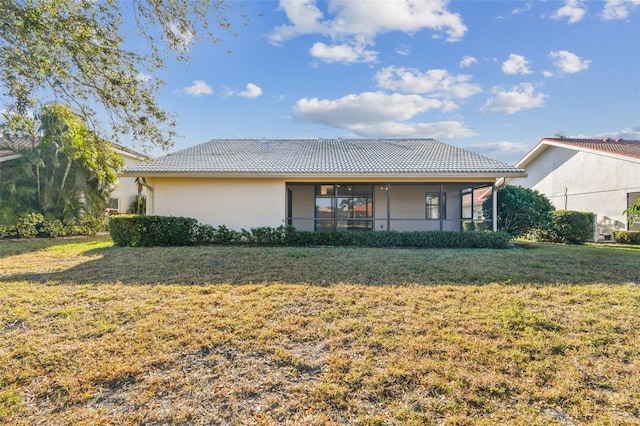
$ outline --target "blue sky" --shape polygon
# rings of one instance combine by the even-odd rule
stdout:
[[[231,17],[242,12],[250,19],[250,26],[237,28],[237,38],[221,34],[225,42],[216,46],[203,41],[190,47],[195,63],[172,63],[164,76],[166,83],[161,101],[164,107],[176,113],[179,134],[174,151],[215,138],[422,137],[433,138],[513,164],[543,137],[550,137],[559,132],[570,137],[620,137],[640,140],[640,1],[457,1],[405,0],[369,1],[338,0],[324,2],[283,0],[275,1],[232,2]]]
[[[230,19],[238,36],[232,37],[223,31],[216,34],[225,40],[218,46],[204,40],[189,46],[193,62],[170,62],[161,76],[166,82],[159,100],[162,107],[175,114],[179,134],[172,151],[218,138],[433,138],[513,164],[543,137],[550,137],[559,132],[569,137],[617,137],[640,140],[640,0],[562,1],[333,0],[294,0],[262,1],[231,1]],[[240,14],[246,15],[250,25],[242,27]],[[128,38],[126,43],[135,45],[136,41]]]

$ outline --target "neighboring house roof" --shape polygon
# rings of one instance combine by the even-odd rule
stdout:
[[[0,136],[0,162],[7,161],[21,156],[16,152],[26,149],[31,148],[34,139],[25,136],[8,139]],[[113,143],[111,144],[115,151],[122,155],[126,155],[140,161],[149,160],[149,157],[143,154],[121,145]]]
[[[613,156],[630,159],[634,161],[640,160],[640,141],[636,140],[611,139],[607,138],[603,139],[580,139],[558,138],[543,138],[539,143],[516,164],[516,167],[525,167],[530,163],[549,147],[554,146],[578,151],[582,151]]]
[[[280,176],[351,175],[355,177],[400,175],[405,176],[498,176],[525,177],[525,170],[431,139],[221,139],[211,141],[160,157],[151,162],[138,164],[125,168],[124,175],[132,176],[175,175],[222,176],[239,175]]]
[[[7,161],[15,158],[19,158],[21,154],[18,154],[18,151],[32,147],[31,146],[32,142],[31,138],[23,137],[13,138],[10,140],[0,137],[0,162]]]

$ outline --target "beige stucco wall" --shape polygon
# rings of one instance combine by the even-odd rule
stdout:
[[[183,216],[197,219],[201,223],[215,226],[224,225],[231,229],[237,230],[263,226],[277,227],[284,224],[286,202],[285,180],[271,179],[162,178],[146,178],[154,193],[149,195],[148,202],[148,214],[175,216]]]
[[[116,185],[109,196],[112,198],[117,198],[119,201],[119,206],[118,213],[126,213],[131,201],[131,198],[137,194],[137,185],[135,182],[135,177],[126,177],[120,176]],[[127,156],[123,155],[124,165],[125,168],[140,162],[140,160]]]
[[[593,212],[598,216],[598,221],[609,220],[617,229],[625,229],[626,216],[622,213],[627,207],[627,193],[640,192],[640,163],[636,160],[568,149],[559,147],[549,147],[525,168],[529,177],[516,180],[510,183],[535,189],[546,195],[557,209]]]

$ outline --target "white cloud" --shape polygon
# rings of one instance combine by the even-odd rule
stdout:
[[[503,141],[493,142],[478,144],[473,144],[465,147],[465,148],[485,156],[509,163],[515,163],[527,153],[531,149],[532,145],[526,143]]]
[[[408,45],[404,44],[400,45],[395,51],[398,55],[404,56],[408,56],[410,53],[410,48]]]
[[[400,91],[407,93],[429,93],[436,97],[450,99],[465,99],[483,91],[480,86],[470,83],[471,75],[452,75],[443,69],[434,69],[423,72],[413,68],[406,68],[390,66],[382,69],[377,73],[375,77],[378,87],[389,90]]]
[[[213,90],[205,81],[201,80],[194,80],[192,85],[188,86],[183,89],[184,93],[191,96],[197,96],[208,95],[213,94]]]
[[[371,62],[372,55],[377,52],[364,50],[364,46],[373,46],[376,35],[397,31],[411,34],[424,29],[446,33],[448,42],[460,41],[468,30],[459,14],[447,10],[448,0],[409,0],[375,1],[332,0],[320,3],[326,6],[326,14],[318,6],[317,0],[280,0],[280,9],[284,11],[291,23],[275,27],[268,37],[271,44],[279,45],[288,40],[304,34],[317,34],[331,38],[335,44],[331,46],[317,42],[312,49],[315,56],[327,61],[348,63],[350,59],[357,62]],[[353,55],[361,49],[361,55]]]
[[[520,7],[512,10],[509,14],[514,16],[523,13],[527,12],[533,8],[533,2],[528,2],[524,3],[524,7]],[[500,15],[496,17],[498,18],[496,19],[506,19],[509,17],[504,15]],[[522,3],[517,3],[520,4]]]
[[[578,56],[568,51],[561,50],[563,51],[554,51],[549,54],[549,57],[555,60],[554,65],[560,69],[563,73],[570,74],[576,73],[586,69],[589,67],[591,60],[584,60]]]
[[[310,54],[314,57],[328,63],[352,63],[365,62],[363,63],[375,62],[377,58],[377,51],[366,50],[366,45],[353,45],[353,46],[346,44],[329,46],[320,42],[316,42],[310,50]]]
[[[440,121],[442,122],[426,123],[398,122],[390,122],[371,125],[367,125],[351,128],[355,132],[362,137],[403,138],[423,138],[446,139],[459,139],[472,137],[478,135],[464,125],[464,123],[456,121]]]
[[[295,105],[293,111],[295,116],[302,120],[322,123],[333,127],[352,128],[354,123],[371,125],[379,122],[398,121],[407,120],[420,113],[433,109],[437,109],[443,107],[443,102],[438,100],[425,98],[418,95],[388,94],[381,92],[367,92],[359,94],[353,94],[334,100],[321,100],[317,98],[308,99],[304,98],[299,100]]]
[[[194,34],[190,29],[186,28],[180,28],[174,23],[170,23],[168,28],[169,32],[172,36],[171,42],[173,43],[174,47],[187,52],[190,48],[194,40]]]
[[[494,89],[495,97],[489,100],[480,108],[480,112],[487,113],[499,112],[508,114],[512,114],[519,111],[543,106],[546,95],[540,93],[536,93],[532,84],[528,83],[523,83],[507,91],[503,91],[499,89]]]
[[[448,102],[426,98],[419,95],[387,94],[380,92],[366,92],[359,94],[354,94],[333,100],[308,99],[304,98],[299,100],[293,108],[293,114],[298,120],[316,123],[331,127],[351,130],[358,135],[368,137],[425,137],[453,139],[475,136],[475,134],[462,123],[455,121],[446,121],[434,123],[414,122],[408,122],[417,115],[433,109],[447,109]]]
[[[473,64],[477,63],[478,61],[477,59],[471,56],[464,56],[460,62],[459,63],[459,67],[461,68],[465,68],[469,67]]]
[[[328,35],[329,27],[320,21],[324,18],[323,14],[315,4],[315,0],[280,0],[280,9],[285,11],[288,18],[292,25],[282,25],[275,27],[269,37],[270,42],[277,45],[289,39],[291,39],[303,34],[319,33]]]
[[[578,22],[583,18],[586,13],[586,9],[584,7],[583,0],[566,0],[565,5],[557,10],[551,17],[552,19],[559,20],[563,18],[567,18],[569,24],[572,24]]]
[[[260,87],[252,83],[248,83],[246,86],[246,90],[237,93],[238,96],[243,97],[250,99],[254,99],[262,95],[263,91]]]
[[[599,139],[608,138],[613,139],[620,138],[624,140],[640,140],[640,126],[636,126],[634,127],[626,128],[618,131],[604,132],[596,135],[586,136],[582,135],[579,137],[586,138],[595,138]]]
[[[141,72],[138,72],[138,73],[135,78],[139,81],[145,83],[143,82],[148,82],[152,79],[151,75],[148,75]]]
[[[517,74],[524,75],[533,73],[528,67],[529,63],[527,59],[524,56],[516,54],[510,54],[509,59],[502,63],[502,71],[506,74]]]
[[[625,19],[640,6],[640,0],[606,0],[603,10],[601,15],[604,20],[610,20]]]

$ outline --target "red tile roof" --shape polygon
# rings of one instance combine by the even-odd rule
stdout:
[[[581,148],[611,153],[636,158],[640,158],[640,140],[607,139],[580,139],[558,138],[544,138],[542,142],[550,142],[560,144],[568,145]]]

